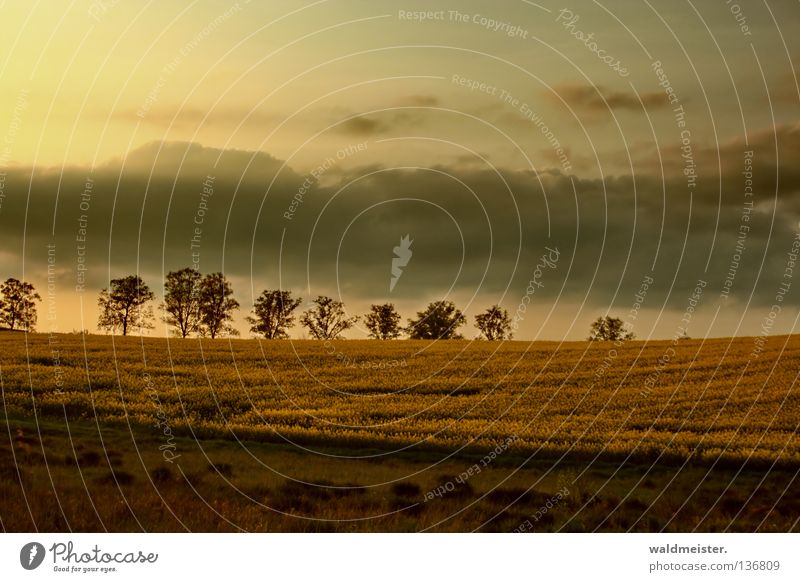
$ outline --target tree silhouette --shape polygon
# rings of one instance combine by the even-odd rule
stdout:
[[[233,311],[239,308],[239,302],[232,297],[233,293],[232,286],[221,272],[217,272],[205,276],[199,284],[199,302],[200,324],[202,333],[207,334],[213,339],[222,334],[238,335],[238,331],[229,324],[233,319]]]
[[[338,338],[342,333],[353,326],[358,320],[359,316],[347,317],[343,303],[326,296],[318,296],[314,302],[315,306],[302,314],[301,322],[309,331],[313,338],[320,340],[329,340]]]
[[[0,294],[2,298],[0,302],[0,323],[12,330],[19,328],[28,331],[34,331],[37,320],[37,314],[35,300],[42,300],[32,284],[13,278],[8,278],[0,287]]]
[[[389,339],[394,339],[400,336],[401,332],[400,322],[401,318],[392,302],[380,305],[372,305],[370,312],[365,318],[365,324],[369,332],[371,338],[384,340]]]
[[[457,328],[466,323],[466,318],[452,301],[437,301],[429,304],[425,310],[417,313],[417,320],[409,319],[406,330],[411,339],[464,339],[461,335],[456,332]]]
[[[130,275],[122,278],[110,280],[109,288],[103,288],[97,301],[101,311],[98,321],[98,328],[110,331],[121,329],[123,337],[127,335],[129,328],[134,327],[141,329],[152,328],[152,308],[146,304],[154,299],[154,294],[138,275]]]
[[[166,312],[165,321],[176,328],[178,334],[185,339],[189,334],[197,331],[200,323],[200,283],[203,276],[194,268],[185,268],[178,271],[174,271],[167,274],[165,284],[165,294],[162,309]]]
[[[302,303],[302,299],[293,299],[291,291],[273,290],[264,290],[254,303],[253,316],[248,316],[247,320],[251,325],[250,331],[267,339],[284,339],[289,337],[286,330],[294,325],[293,311]]]
[[[609,316],[600,317],[591,324],[589,341],[622,341],[634,339],[635,335],[625,329],[625,324],[623,320],[619,318],[613,318]]]
[[[484,338],[491,341],[511,339],[513,336],[511,322],[508,311],[497,305],[494,305],[475,317],[475,324]]]

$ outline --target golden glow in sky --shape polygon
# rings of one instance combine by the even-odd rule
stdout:
[[[798,217],[799,179],[792,163],[800,153],[796,34],[800,13],[794,4],[775,2],[757,6],[719,2],[542,3],[330,1],[300,2],[87,0],[71,3],[7,1],[2,7],[6,49],[0,54],[0,238],[0,268],[44,284],[44,244],[59,241],[58,281],[67,290],[75,286],[74,223],[86,213],[92,268],[84,275],[92,294],[122,271],[136,269],[158,282],[166,271],[187,265],[198,187],[211,174],[218,190],[203,236],[203,268],[225,269],[240,286],[243,305],[275,279],[308,292],[316,284],[363,307],[387,292],[384,273],[396,241],[411,233],[416,253],[393,297],[410,312],[422,301],[452,293],[464,302],[504,302],[515,309],[543,246],[557,244],[568,258],[526,324],[526,334],[579,338],[598,310],[627,311],[644,276],[656,281],[641,320],[663,337],[674,328],[660,313],[683,313],[686,290],[707,279],[720,305],[735,306],[716,320],[712,305],[701,315],[718,335],[756,329],[761,313],[745,309],[749,301],[770,303]],[[746,243],[741,244],[744,166],[749,154],[754,192]],[[90,210],[82,211],[79,198],[90,178],[96,183]],[[93,327],[92,314],[78,321],[67,308],[63,326]],[[728,275],[738,243],[747,248],[733,279]],[[64,291],[60,304],[76,306],[76,298]],[[729,298],[716,292],[735,278]],[[554,300],[566,308],[548,316]]]

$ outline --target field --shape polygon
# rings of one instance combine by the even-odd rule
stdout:
[[[0,519],[6,531],[240,531],[791,531],[799,529],[800,401],[796,384],[800,361],[800,338],[774,336],[763,346],[751,338],[614,343],[349,341],[166,340],[99,336],[0,333],[0,378],[4,411],[0,442]]]

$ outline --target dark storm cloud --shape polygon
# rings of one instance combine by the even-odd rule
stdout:
[[[752,172],[755,189],[755,202],[759,204],[771,203],[775,199],[782,209],[797,212],[800,208],[800,166],[789,161],[800,158],[800,123],[777,124],[774,129],[756,131],[749,134],[747,140],[740,138],[721,144],[717,147],[693,143],[691,153],[692,159],[697,166],[699,178],[695,193],[695,202],[706,205],[740,206],[743,198],[745,152],[752,151]],[[686,180],[680,177],[686,166],[686,160],[681,156],[680,145],[662,149],[660,159],[653,154],[639,160],[638,164],[647,174],[656,175],[663,169],[667,180],[672,180],[677,185]]]
[[[184,143],[153,143],[94,170],[74,167],[60,171],[8,170],[0,216],[0,267],[8,275],[20,275],[23,240],[26,278],[43,280],[46,266],[46,244],[55,242],[59,284],[74,289],[80,248],[84,245],[87,293],[93,294],[111,278],[139,270],[159,292],[164,272],[193,264],[193,255],[204,272],[222,269],[240,283],[236,293],[246,308],[251,300],[249,282],[257,293],[265,286],[338,293],[348,300],[423,300],[455,292],[505,298],[512,309],[523,294],[545,246],[558,247],[562,259],[539,297],[550,301],[563,291],[562,297],[606,307],[615,295],[618,306],[628,306],[643,276],[654,276],[651,306],[684,307],[686,291],[701,277],[709,282],[709,294],[718,295],[731,264],[743,223],[744,186],[742,142],[721,146],[723,195],[720,203],[716,155],[697,149],[698,186],[689,189],[677,154],[665,160],[669,173],[664,180],[654,172],[594,179],[570,178],[555,170],[540,172],[500,170],[485,167],[439,166],[424,170],[398,170],[373,166],[339,171],[336,159],[305,176],[267,154],[232,150],[225,151]],[[769,304],[775,293],[798,222],[798,169],[783,163],[776,179],[776,159],[797,159],[800,149],[797,126],[778,127],[778,158],[775,154],[775,136],[769,132],[752,134],[748,148],[753,150],[754,211],[748,211],[748,231],[733,287],[735,296],[748,297],[764,260],[754,301]],[[390,297],[388,290],[393,249],[406,234],[412,239],[413,256]]]

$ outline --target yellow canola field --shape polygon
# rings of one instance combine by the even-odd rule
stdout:
[[[796,381],[800,365],[800,339],[794,336],[773,337],[758,351],[753,338],[624,343],[621,347],[609,342],[508,342],[343,340],[326,344],[312,341],[207,340],[5,333],[0,333],[0,372],[5,412],[9,417],[40,417],[63,420],[97,419],[101,424],[146,427],[159,436],[181,435],[290,443],[312,450],[347,449],[382,456],[401,450],[437,450],[484,453],[510,437],[515,439],[507,454],[538,458],[628,459],[646,462],[739,464],[747,460],[761,465],[800,466],[800,403]]]

